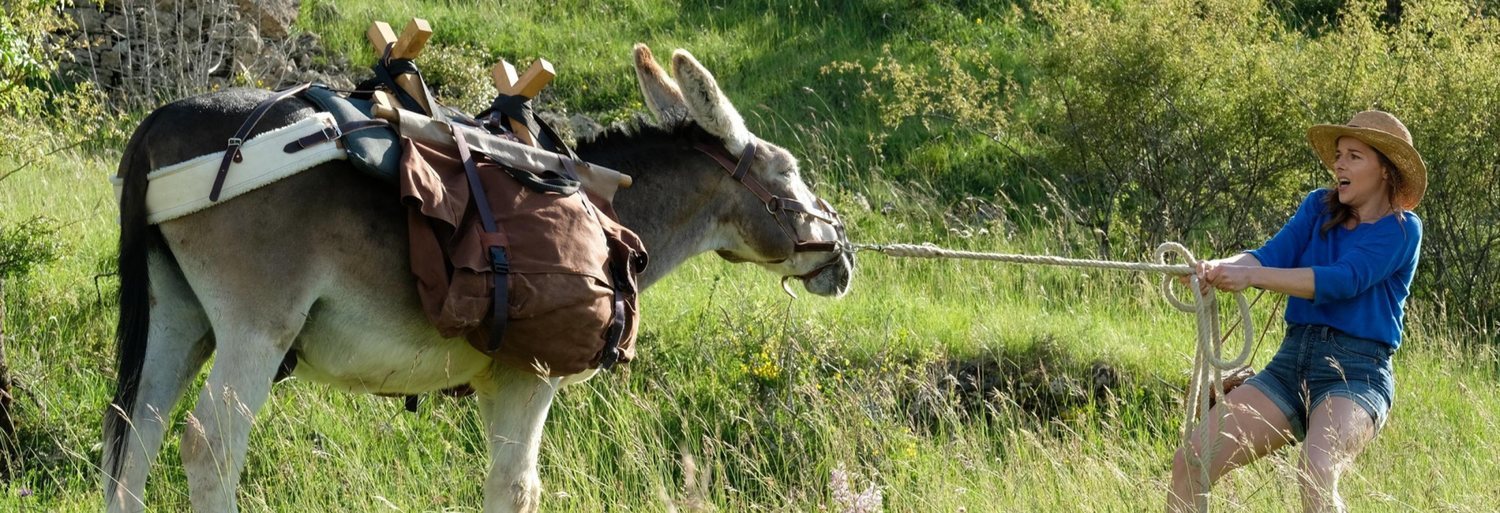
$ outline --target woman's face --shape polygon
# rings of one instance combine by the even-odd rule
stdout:
[[[1340,137],[1337,142],[1336,158],[1334,170],[1340,202],[1356,208],[1370,204],[1380,205],[1389,202],[1386,171],[1376,150],[1360,140],[1353,137]]]

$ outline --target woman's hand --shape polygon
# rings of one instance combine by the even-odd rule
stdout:
[[[1210,295],[1214,287],[1207,277],[1211,271],[1225,264],[1220,260],[1208,260],[1197,262],[1195,275],[1197,276],[1200,289],[1199,294],[1203,296]],[[1191,283],[1190,276],[1185,275],[1178,278],[1179,283],[1187,286]]]
[[[1256,267],[1229,264],[1216,263],[1201,273],[1200,280],[1206,282],[1207,286],[1211,286],[1225,292],[1239,292],[1251,286],[1252,275]]]
[[[1201,261],[1197,263],[1196,270],[1201,294],[1207,296],[1215,289],[1226,292],[1236,292],[1241,291],[1251,286],[1251,273],[1259,266],[1249,266],[1232,263],[1222,259]],[[1178,282],[1186,285],[1190,283],[1189,276],[1180,276]]]

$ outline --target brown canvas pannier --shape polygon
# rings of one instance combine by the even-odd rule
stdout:
[[[408,210],[412,270],[418,281],[418,292],[428,318],[444,336],[465,336],[472,346],[501,361],[556,377],[632,359],[638,322],[635,278],[646,266],[646,250],[636,235],[618,223],[611,204],[580,189],[560,192],[535,189],[536,177],[495,164],[480,153],[470,153],[464,143],[458,156],[403,137],[400,191]],[[477,204],[465,158],[473,161],[473,175],[487,197],[487,204]],[[507,309],[498,338],[493,332],[496,303]],[[497,283],[504,287],[501,294],[495,293]]]

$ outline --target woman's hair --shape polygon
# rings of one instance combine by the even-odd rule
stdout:
[[[1321,226],[1320,234],[1324,235],[1334,227],[1339,226],[1351,219],[1359,220],[1358,212],[1352,207],[1340,202],[1337,192],[1337,184],[1336,177],[1332,192],[1325,197],[1326,211],[1330,214],[1329,219]],[[1387,173],[1386,181],[1387,185],[1388,200],[1392,202],[1392,208],[1399,213],[1403,210],[1400,206],[1395,204],[1396,195],[1404,178],[1400,171],[1389,159],[1385,154],[1372,147],[1382,167]],[[1397,216],[1398,221],[1404,222],[1404,216]]]

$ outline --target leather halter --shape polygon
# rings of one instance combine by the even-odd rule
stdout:
[[[843,251],[847,244],[843,223],[832,207],[821,198],[816,198],[818,204],[814,205],[773,194],[756,178],[749,173],[758,149],[758,143],[751,141],[743,150],[737,161],[721,146],[698,143],[695,148],[711,157],[722,166],[733,180],[737,181],[763,202],[767,211],[776,221],[778,226],[794,243],[793,253]],[[801,238],[786,213],[806,215],[833,226],[838,234],[838,240],[829,241],[823,240],[811,241]]]

